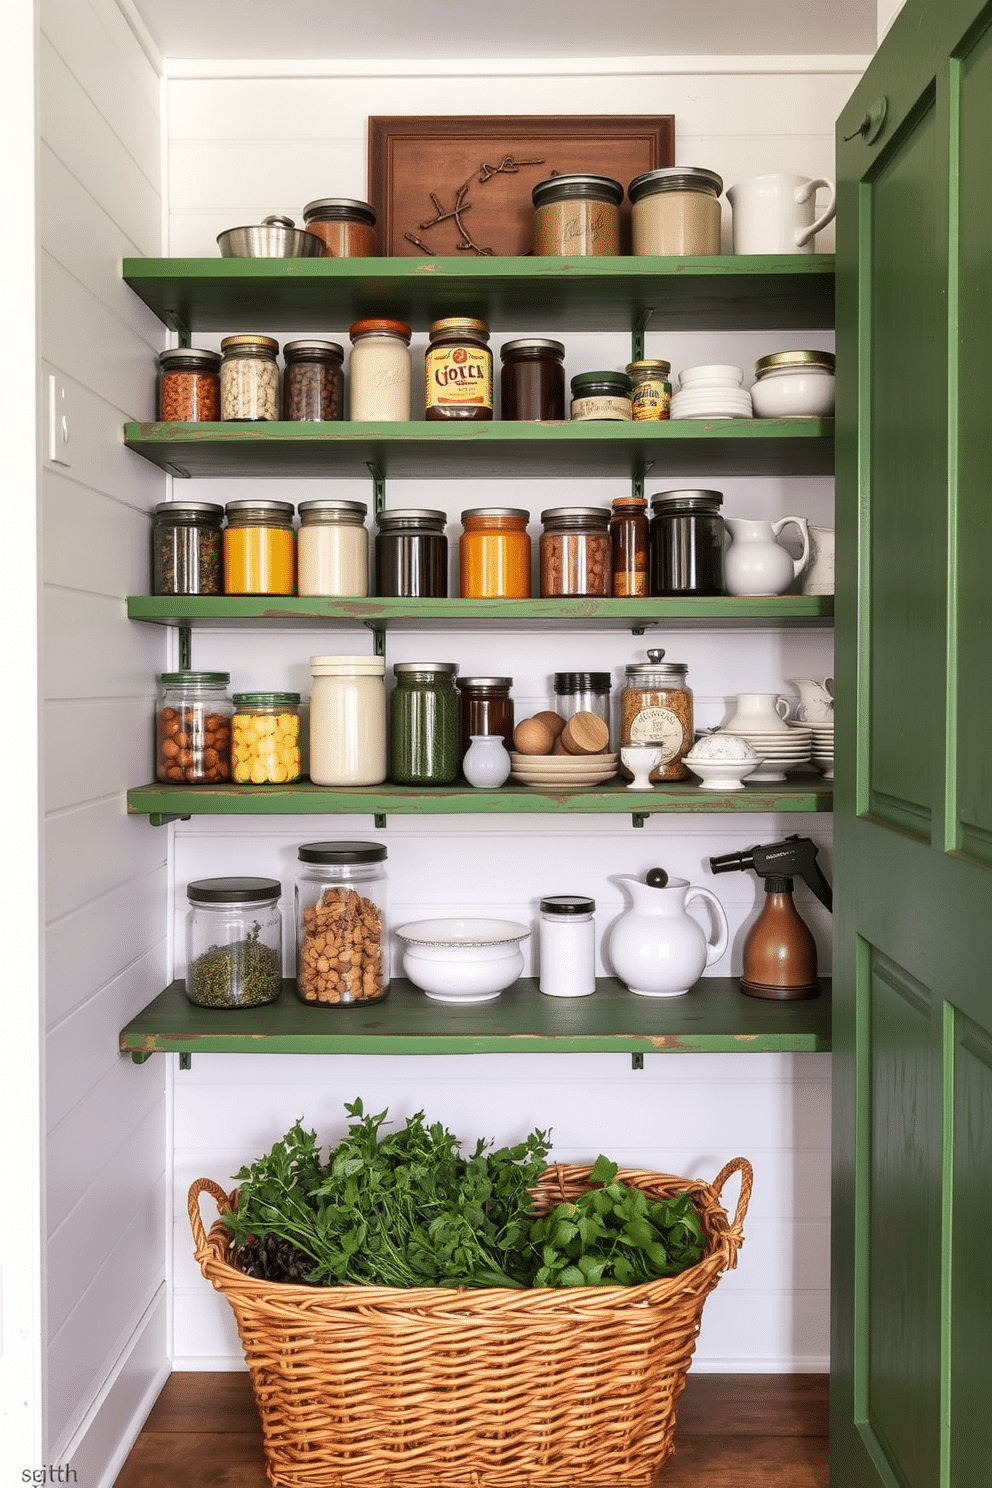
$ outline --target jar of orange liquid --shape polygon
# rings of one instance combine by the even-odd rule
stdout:
[[[262,498],[247,498],[228,502],[225,507],[226,525],[224,532],[224,593],[249,595],[266,594],[291,595],[295,593],[295,538],[293,525],[294,507],[292,503]]]
[[[531,542],[527,531],[528,511],[519,508],[486,507],[464,510],[461,518],[463,526],[459,547],[461,598],[528,598],[531,594]]]

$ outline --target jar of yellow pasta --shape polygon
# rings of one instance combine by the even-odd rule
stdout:
[[[300,694],[288,692],[235,693],[231,741],[231,778],[235,783],[260,785],[293,782],[301,777],[300,725]]]

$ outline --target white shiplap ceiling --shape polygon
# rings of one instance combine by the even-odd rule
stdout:
[[[577,58],[719,56],[868,56],[876,46],[876,0],[620,0],[575,0],[552,4],[545,0],[499,0],[493,4],[459,4],[457,0],[131,0],[163,58],[217,60],[380,60],[386,62],[497,58]],[[439,111],[441,99],[432,99],[431,111]]]

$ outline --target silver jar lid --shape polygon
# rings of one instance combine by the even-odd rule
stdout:
[[[184,516],[201,517],[205,519],[218,519],[224,516],[224,508],[221,504],[182,499],[157,503],[154,509],[155,516],[165,518],[173,516],[181,519]]]
[[[547,352],[559,357],[564,357],[565,351],[564,344],[556,340],[545,338],[519,338],[503,344],[500,351],[501,358],[505,358],[509,353],[518,352],[532,352],[536,353]]]
[[[521,508],[492,506],[467,509],[460,514],[463,522],[468,518],[479,517],[507,517],[529,519],[529,511]]]
[[[367,506],[364,502],[328,497],[314,499],[300,503],[298,509],[301,520],[306,526],[311,521],[342,522],[350,524],[363,522],[367,514]]]
[[[619,206],[623,198],[623,186],[618,180],[602,175],[577,173],[556,175],[538,183],[532,188],[532,203],[537,207],[556,201],[568,199],[589,199],[603,201]]]
[[[720,491],[701,489],[676,489],[655,494],[651,498],[651,510],[655,515],[679,511],[695,511],[716,512],[722,504],[723,496]]]
[[[381,510],[376,516],[376,521],[380,530],[410,526],[419,526],[428,525],[442,530],[446,520],[446,512],[437,509],[399,508]]]
[[[540,518],[542,524],[564,522],[569,523],[592,522],[607,527],[611,513],[609,508],[586,506],[565,506],[542,510]]]
[[[648,661],[644,663],[632,663],[625,666],[626,675],[631,681],[649,685],[654,682],[665,684],[669,683],[678,687],[684,684],[687,671],[687,664],[661,661],[665,654],[664,649],[649,649],[647,653]]]
[[[174,369],[214,372],[219,368],[221,360],[220,353],[212,350],[180,347],[164,350],[157,355],[161,370],[166,371]]]
[[[406,662],[393,664],[393,671],[396,676],[420,673],[453,676],[458,672],[458,664],[449,662],[431,661],[427,662]]]
[[[284,344],[283,351],[287,360],[295,356],[322,357],[335,358],[339,361],[343,361],[344,351],[341,344],[332,341],[317,339],[298,339]]]
[[[478,687],[508,689],[512,684],[512,678],[496,676],[465,676],[458,678],[456,685],[462,690]]]
[[[716,172],[703,168],[682,166],[656,169],[637,175],[629,184],[627,190],[629,199],[633,203],[645,196],[664,192],[687,191],[704,192],[719,197],[723,190],[723,180]]]
[[[252,512],[259,512],[265,515],[283,517],[292,519],[295,509],[293,504],[274,499],[253,497],[255,498],[241,498],[227,502],[225,506],[225,512],[228,517],[242,515]]]

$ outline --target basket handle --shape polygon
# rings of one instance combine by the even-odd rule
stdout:
[[[730,1235],[742,1239],[744,1221],[747,1211],[753,1185],[753,1169],[751,1164],[746,1158],[737,1157],[727,1163],[713,1181],[712,1188],[718,1197],[726,1180],[736,1172],[740,1173],[741,1183],[736,1212],[729,1228]]]
[[[207,1242],[199,1205],[200,1195],[205,1191],[214,1197],[220,1215],[233,1209],[230,1197],[218,1183],[206,1178],[195,1179],[191,1185],[188,1194],[188,1213],[197,1255]]]

